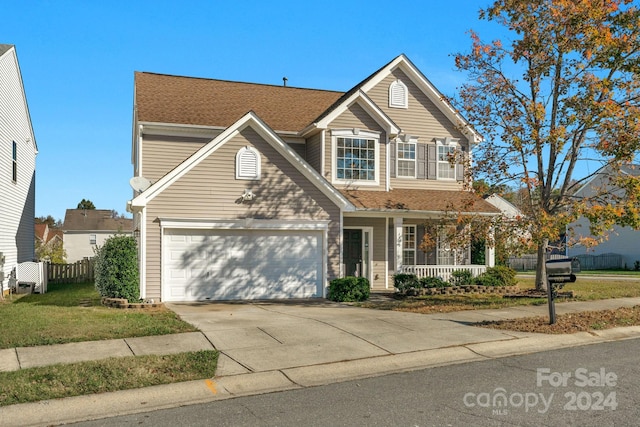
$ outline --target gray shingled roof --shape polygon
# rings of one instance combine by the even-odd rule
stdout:
[[[133,230],[133,220],[124,218],[112,218],[112,210],[87,209],[67,209],[64,222],[62,228],[65,231],[94,231],[129,232]]]

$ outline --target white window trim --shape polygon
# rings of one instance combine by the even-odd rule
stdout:
[[[331,130],[332,158],[332,184],[340,184],[347,185],[356,183],[360,186],[380,186],[380,132],[368,131],[361,130],[357,128],[352,129],[337,129]],[[348,138],[374,139],[375,159],[375,163],[374,180],[346,180],[337,178],[337,140],[339,137]]]
[[[396,178],[411,178],[415,179],[417,176],[417,159],[418,151],[417,140],[412,137],[407,140],[403,140],[397,139],[395,145],[396,149],[395,158]],[[399,148],[400,144],[410,144],[414,145],[414,160],[408,159],[410,160],[404,159],[400,159],[398,154],[399,152]],[[414,171],[413,175],[400,175],[399,170],[400,170],[398,165],[400,161],[413,161],[414,165]]]
[[[454,174],[453,178],[446,178],[440,176],[440,169],[439,165],[445,163],[444,161],[440,161],[439,156],[439,148],[442,146],[454,147],[454,150],[458,150],[460,148],[458,139],[448,137],[443,139],[436,139],[436,179],[444,181],[456,181],[457,169],[458,165],[454,163]],[[449,161],[445,162],[450,165]]]
[[[246,146],[237,151],[236,158],[236,179],[243,180],[259,180],[261,177],[261,157],[259,152],[255,148],[248,146]],[[256,171],[255,175],[249,175],[242,170],[240,161],[242,154],[247,151],[251,151],[255,156],[256,160]]]
[[[413,263],[409,265],[416,265],[417,259],[417,226],[410,224],[406,225],[406,223],[403,227],[403,240],[402,255],[403,265],[405,265],[404,261],[405,259],[405,251],[410,252],[408,251],[413,251]],[[413,231],[414,241],[413,248],[404,248],[405,235],[406,233],[405,229],[412,229]]]
[[[394,81],[389,85],[389,107],[394,108],[408,109],[408,87],[400,80],[398,79]],[[392,102],[394,98],[393,95],[393,90],[398,86],[402,87],[404,92],[403,100],[401,104]]]

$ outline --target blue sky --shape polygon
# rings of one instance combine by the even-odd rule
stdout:
[[[140,1],[0,0],[3,24],[0,28],[0,42],[16,46],[39,152],[37,162],[36,215],[63,219],[66,208],[74,208],[82,198],[89,199],[100,209],[114,209],[122,213],[132,194],[128,180],[132,176],[131,141],[134,70],[281,85],[286,75],[290,86],[346,91],[399,54],[404,52],[445,95],[453,95],[465,77],[454,70],[453,53],[469,50],[470,42],[467,30],[474,29],[487,39],[498,38],[499,27],[478,20],[478,10],[491,2],[478,0],[354,1],[344,0],[315,2],[293,1]]]

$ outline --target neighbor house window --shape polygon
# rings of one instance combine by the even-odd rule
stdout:
[[[13,182],[17,182],[17,146],[16,142],[12,142],[12,178]]]
[[[396,142],[397,150],[397,177],[407,177],[416,178],[416,142]]]
[[[261,169],[261,161],[259,152],[253,147],[246,146],[239,150],[236,155],[236,179],[255,180],[260,179]]]
[[[416,225],[407,225],[403,227],[403,265],[416,265]]]
[[[455,155],[457,146],[455,142],[447,144],[445,144],[438,142],[437,148],[438,150],[437,162],[438,174],[438,179],[455,180],[456,178],[456,163],[451,160],[455,158]]]
[[[374,184],[378,182],[379,169],[378,166],[379,162],[378,155],[379,135],[369,132],[361,132],[357,130],[352,131],[348,131],[348,135],[344,135],[343,131],[335,132],[333,140],[334,141],[335,165],[335,180],[346,182],[357,181]]]
[[[96,236],[95,234],[91,234],[90,237],[90,244],[95,245],[96,243]]]
[[[390,84],[389,91],[389,106],[397,108],[408,108],[408,90],[406,85],[400,80],[396,80]]]

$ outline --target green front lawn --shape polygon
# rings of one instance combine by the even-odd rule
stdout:
[[[0,323],[3,327],[0,337],[0,348],[6,348],[166,334],[197,331],[194,327],[182,321],[171,311],[165,308],[141,309],[136,310],[109,308],[101,305],[99,296],[92,283],[50,285],[47,294],[13,295],[0,302]],[[213,377],[216,371],[218,351],[189,352],[166,356],[149,356],[114,358],[66,365],[57,365],[19,370],[14,372],[0,372],[0,406],[18,403],[136,388]]]
[[[0,324],[4,326],[0,339],[0,349],[5,348],[54,344],[61,343],[157,335],[196,331],[194,327],[182,321],[171,311],[165,308],[133,310],[109,308],[101,305],[99,295],[91,282],[81,284],[61,284],[49,285],[48,292],[44,294],[16,295],[5,297],[5,301],[0,302]]]
[[[10,372],[0,372],[0,406],[90,394],[130,389],[186,381],[210,378],[214,376],[217,363],[218,351],[207,351],[189,352],[164,356],[145,356],[116,358],[65,365],[57,365],[33,368]]]

